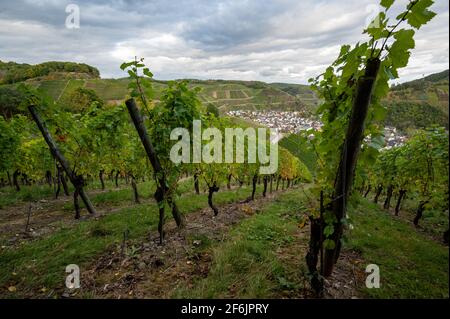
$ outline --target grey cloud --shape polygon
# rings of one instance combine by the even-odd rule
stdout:
[[[103,77],[120,77],[125,75],[119,69],[120,63],[136,55],[145,57],[157,78],[168,79],[188,77],[193,78],[217,78],[306,83],[307,79],[318,74],[335,59],[341,44],[354,44],[362,38],[361,32],[367,19],[369,6],[379,2],[375,0],[301,0],[283,0],[261,1],[252,0],[188,1],[170,1],[156,0],[148,1],[112,0],[82,1],[30,0],[0,1],[0,59],[31,63],[53,60],[68,60],[88,63],[98,67]],[[412,56],[410,66],[401,71],[402,81],[433,72],[448,68],[448,27],[449,17],[447,0],[437,0],[433,8],[439,15],[417,33],[417,44]],[[65,7],[70,2],[78,4],[81,11],[81,29],[69,30],[64,27]],[[396,6],[393,11],[402,9]]]
[[[234,1],[212,2],[212,5],[206,13],[204,18],[197,19],[188,24],[182,34],[184,38],[203,45],[205,49],[221,49],[237,45],[244,43],[257,41],[266,34],[270,32],[270,18],[288,8],[281,5],[276,2],[252,0],[254,1]]]

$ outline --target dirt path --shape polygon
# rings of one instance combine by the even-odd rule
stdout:
[[[228,230],[245,218],[259,212],[263,205],[277,197],[280,192],[271,194],[264,198],[260,198],[250,203],[240,202],[221,206],[219,215],[214,217],[210,207],[186,215],[187,227],[181,230],[177,229],[173,221],[166,224],[166,239],[164,245],[159,245],[159,235],[157,231],[152,231],[149,236],[150,241],[127,243],[128,254],[123,254],[123,246],[118,245],[107,251],[83,271],[82,291],[74,297],[83,297],[88,296],[98,298],[170,298],[179,285],[190,287],[197,278],[207,277],[212,261],[211,251],[207,250],[197,249],[204,245],[205,241],[220,242],[228,239]]]
[[[71,227],[90,217],[84,208],[82,211],[82,217],[79,221],[74,219],[74,212],[64,209],[65,205],[73,201],[72,196],[61,196],[57,199],[43,199],[31,203],[32,207],[28,232],[25,231],[27,223],[29,207],[30,203],[24,203],[18,205],[10,206],[4,209],[0,209],[0,237],[1,245],[6,247],[17,246],[25,242],[38,239],[51,234],[57,231],[63,227]],[[130,200],[117,203],[98,203],[94,205],[97,211],[96,218],[100,218],[108,214],[115,213],[127,208],[135,207],[139,204],[134,203]],[[107,190],[99,190],[99,189],[88,191],[88,194],[91,198],[98,194],[119,191],[128,188],[129,185]],[[140,196],[140,205],[154,203],[153,197],[147,198]],[[196,191],[190,191],[182,194],[182,196],[188,196],[193,195]],[[232,185],[231,190],[237,189],[238,185]],[[189,178],[184,178],[179,181],[187,180]]]
[[[186,215],[187,227],[179,231],[172,220],[165,225],[166,237],[164,245],[159,245],[159,235],[157,231],[150,232],[148,240],[143,239],[113,245],[91,263],[85,266],[81,265],[82,277],[82,288],[72,295],[62,287],[56,288],[54,292],[59,296],[74,298],[171,298],[178,287],[192,287],[197,280],[208,276],[213,260],[213,251],[209,244],[218,244],[230,238],[229,230],[244,219],[259,213],[267,203],[276,199],[283,191],[271,193],[265,198],[259,197],[251,203],[239,202],[219,206],[220,213],[216,218],[209,207]],[[326,283],[326,298],[347,298],[358,297],[358,288],[364,275],[357,266],[361,259],[344,251],[331,282]],[[43,200],[38,222],[33,224],[35,237],[20,232],[10,244],[15,245],[23,241],[47,235],[63,226],[70,227],[80,222],[73,219],[73,214],[61,211],[56,208],[71,200],[71,197],[63,197],[52,203]],[[275,253],[280,260],[291,265],[290,269],[300,269],[307,251],[310,227],[306,226],[295,233],[293,242],[278,249]],[[282,292],[279,298],[311,298],[315,297],[309,288],[306,275],[297,270],[290,275],[293,282],[302,282],[302,289]],[[119,207],[106,207],[99,211],[99,217],[119,211],[131,205],[123,205]],[[10,227],[9,231],[23,228],[24,219],[17,218]],[[6,225],[1,224],[2,230],[8,230]],[[44,210],[53,208],[57,209],[49,212]]]
[[[10,206],[0,210],[0,239],[4,243],[1,245],[14,246],[30,240],[34,240],[43,236],[48,235],[58,230],[63,226],[72,226],[89,217],[84,215],[80,220],[74,220],[74,212],[64,209],[65,205],[73,202],[72,196],[61,196],[57,199],[43,199],[29,203],[23,203],[19,205]],[[97,209],[97,218],[110,213],[135,205],[130,202],[122,202],[118,204],[99,204],[95,205]],[[103,193],[109,192],[109,190],[93,190],[87,193],[91,197]],[[31,204],[31,211],[28,232],[25,229],[27,223],[30,204]],[[150,199],[141,198],[141,203],[146,204],[154,201]],[[120,191],[125,187],[119,187],[111,191]],[[86,214],[84,209],[82,214]]]
[[[193,287],[195,281],[207,277],[213,262],[213,254],[212,247],[202,248],[205,242],[216,243],[223,242],[230,238],[229,233],[230,229],[247,218],[259,213],[264,206],[278,197],[281,192],[270,194],[265,198],[259,198],[250,203],[240,202],[221,206],[219,215],[214,217],[209,207],[193,213],[186,215],[187,227],[181,230],[177,229],[175,223],[171,222],[166,225],[167,236],[164,245],[159,245],[159,235],[157,231],[152,231],[149,235],[149,240],[132,242],[127,243],[126,254],[123,244],[112,247],[83,270],[82,289],[74,295],[70,295],[68,291],[62,292],[64,297],[81,298],[167,298],[171,298],[179,287]],[[357,298],[361,296],[358,290],[364,279],[358,264],[363,261],[355,253],[344,251],[341,259],[336,268],[332,281],[325,283],[325,298]],[[294,236],[294,241],[288,245],[279,248],[275,253],[279,259],[292,265],[291,269],[298,269],[303,264],[308,246],[309,226],[297,230]],[[302,283],[302,289],[284,292],[278,297],[283,298],[315,298],[310,288],[305,275],[296,270],[291,276],[293,281]],[[233,298],[231,290],[229,297]]]
[[[336,265],[331,278],[325,280],[324,289],[324,299],[358,299],[364,297],[360,290],[365,286],[365,280],[367,275],[364,270],[367,264],[358,253],[351,250],[344,249],[341,253],[337,264]]]

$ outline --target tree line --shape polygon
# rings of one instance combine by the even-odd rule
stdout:
[[[100,74],[97,68],[91,66],[83,63],[52,61],[34,65],[26,64],[20,64],[13,62],[4,62],[0,61],[0,84],[11,84],[21,82],[30,79],[48,75],[55,72],[67,72],[84,73],[89,75],[94,78],[99,78]]]

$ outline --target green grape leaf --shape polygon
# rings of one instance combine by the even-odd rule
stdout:
[[[124,70],[134,64],[134,62],[126,62],[122,63],[120,67],[122,71],[123,70]]]
[[[408,63],[410,55],[409,50],[414,48],[415,44],[414,37],[415,31],[410,29],[401,29],[394,34],[395,41],[392,45],[389,50],[389,56],[392,62],[392,64],[395,69],[405,67]]]
[[[384,71],[391,81],[392,80],[396,78],[393,74],[392,71],[392,69],[385,66],[384,69]]]
[[[381,0],[380,5],[384,7],[387,10],[392,6],[395,0]]]
[[[137,77],[137,74],[134,72],[136,71],[128,70],[128,73],[130,77],[135,78]]]
[[[335,243],[334,241],[330,239],[326,239],[323,243],[323,247],[326,249],[330,249],[330,250],[335,248]]]
[[[408,24],[417,29],[429,22],[437,14],[427,9],[435,2],[432,0],[418,0],[414,6],[411,6],[411,9],[409,13],[406,17]]]
[[[386,29],[386,16],[385,12],[380,12],[378,16],[373,20],[365,32],[366,33],[373,37],[373,40],[379,40],[379,39],[387,37],[389,33]]]
[[[144,68],[143,70],[143,74],[150,78],[153,77],[153,73],[149,71],[149,68]]]
[[[326,237],[328,237],[334,233],[334,227],[333,225],[329,225],[325,227],[323,232]]]

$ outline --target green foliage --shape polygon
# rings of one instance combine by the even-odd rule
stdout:
[[[225,149],[223,144],[221,142],[220,149],[214,149],[214,151],[210,150],[209,152],[211,156],[216,155],[215,152],[219,152],[222,154],[217,154],[221,161],[217,162],[207,163],[203,161],[198,164],[193,164],[193,170],[199,172],[201,176],[209,188],[220,187],[221,183],[224,182],[227,176],[232,170],[236,165],[243,166],[246,164],[229,164],[223,163]],[[202,122],[204,126],[218,129],[224,137],[224,132],[226,125],[227,121],[223,119],[217,117],[213,114],[210,113],[202,117]],[[235,148],[233,146],[233,151]]]
[[[311,173],[304,163],[300,161],[297,157],[293,156],[289,151],[279,146],[279,165],[278,174],[284,179],[292,180],[299,179],[303,182],[312,182],[312,177]]]
[[[384,102],[389,109],[389,113],[395,113],[395,117],[398,121],[397,125],[403,127],[410,123],[402,123],[403,120],[410,121],[413,127],[422,128],[431,124],[437,124],[448,127],[449,103],[449,87],[448,70],[443,72],[429,75],[423,78],[393,86],[388,98]],[[427,117],[436,122],[431,122],[424,126],[422,124],[427,121]],[[399,106],[399,111],[395,110],[395,106]],[[410,107],[406,107],[406,104],[410,104]],[[410,110],[413,114],[407,114]]]
[[[426,208],[432,207],[446,210],[448,207],[448,169],[449,165],[448,144],[448,132],[443,128],[435,127],[431,127],[425,130],[419,130],[415,134],[407,143],[400,147],[397,147],[381,152],[373,169],[369,171],[369,182],[373,185],[380,185],[386,188],[391,185],[396,192],[401,189],[405,190],[413,196],[419,202],[423,201],[428,203]]]
[[[427,9],[435,2],[431,0],[416,0],[411,2],[408,6],[408,10],[405,18],[408,22],[408,24],[417,29],[429,22],[429,21],[437,14]]]
[[[99,107],[104,107],[105,103],[96,93],[94,90],[81,87],[77,87],[65,100],[68,105],[64,105],[64,109],[73,112],[78,112],[82,113],[88,108],[95,102]]]
[[[386,124],[397,128],[403,131],[407,131],[409,129],[422,129],[430,126],[434,124],[448,128],[448,116],[439,109],[427,103],[404,102],[398,101],[400,102],[392,102],[386,105],[387,109]]]
[[[16,158],[18,149],[20,145],[20,135],[16,134],[16,132],[13,127],[12,123],[8,123],[4,118],[0,117],[0,172],[6,171],[12,167]]]
[[[396,91],[404,90],[412,88],[413,89],[419,90],[423,88],[425,84],[425,86],[430,83],[439,83],[444,82],[444,83],[449,81],[449,70],[446,70],[441,72],[432,74],[423,78],[403,83],[393,86],[391,90]]]
[[[13,87],[2,86],[0,89],[0,114],[6,119],[10,118],[16,114],[22,113],[19,107],[23,99],[23,95],[20,91]]]
[[[147,100],[149,98],[151,98],[153,93],[151,81],[150,81],[153,76],[149,69],[150,68],[145,67],[144,58],[140,58],[138,61],[136,56],[134,60],[129,62],[125,62],[119,67],[123,70],[127,72],[131,80],[128,85],[128,89],[130,90],[130,96],[138,99],[147,110],[149,106]]]
[[[43,178],[46,171],[52,168],[53,161],[46,145],[42,137],[38,134],[37,130],[25,116],[17,115],[6,121],[0,116],[0,157],[1,161],[0,166],[0,172],[10,172],[18,170],[27,174],[29,178],[39,180]]]
[[[30,177],[36,180],[39,180],[43,178],[47,170],[52,170],[54,167],[54,161],[52,156],[48,149],[47,145],[42,137],[35,137],[21,143],[19,151],[20,159],[16,164],[19,168],[21,172],[25,172]]]
[[[173,129],[178,128],[183,128],[192,133],[193,121],[201,118],[199,110],[201,104],[197,97],[198,89],[189,89],[186,82],[169,82],[167,89],[163,91],[161,101],[151,112],[150,128],[150,133],[156,151],[163,167],[171,189],[176,189],[176,185],[182,171],[186,171],[187,168],[179,164],[174,164],[170,158],[170,152],[173,145],[178,142],[169,139]]]
[[[219,110],[214,104],[210,103],[208,103],[206,107],[206,112],[209,114],[211,114],[215,116],[215,117],[219,117],[220,115]]]
[[[370,106],[365,122],[365,127],[362,151],[357,161],[359,168],[358,174],[364,174],[365,170],[375,163],[379,150],[383,145],[382,141],[383,133],[382,128],[386,110],[381,102],[387,95],[389,91],[389,80],[398,78],[398,69],[407,66],[411,52],[415,45],[414,39],[415,31],[430,20],[434,15],[428,9],[434,1],[428,0],[413,0],[409,2],[405,12],[397,16],[392,24],[388,9],[393,5],[392,1],[382,0],[380,5],[385,8],[364,31],[371,39],[366,42],[359,42],[354,46],[346,45],[342,46],[338,58],[318,77],[310,80],[312,88],[316,90],[323,102],[317,111],[324,124],[321,131],[311,133],[315,135],[313,143],[319,159],[318,173],[316,177],[317,195],[321,189],[325,195],[325,207],[332,205],[333,199],[341,194],[333,194],[345,145],[345,140],[354,101],[359,81],[364,78],[366,69],[374,60],[379,60],[380,67],[371,97]],[[403,24],[408,24],[409,28],[398,29]]]
[[[343,46],[338,58],[321,76],[311,81],[313,87],[324,101],[318,112],[322,117],[324,124],[322,131],[315,133],[317,137],[316,148],[322,160],[318,180],[319,185],[327,190],[332,190],[336,171],[341,158],[335,154],[340,154],[355,93],[357,80],[363,75],[367,62],[374,58],[381,58],[381,71],[377,79],[366,124],[365,136],[371,136],[370,140],[365,147],[376,149],[382,146],[378,143],[370,143],[382,135],[379,123],[383,120],[385,112],[384,107],[380,102],[388,93],[388,80],[398,77],[397,69],[407,66],[410,55],[410,50],[414,48],[414,31],[429,20],[422,20],[420,24],[409,22],[414,20],[419,16],[429,15],[427,9],[433,1],[423,0],[409,2],[406,13],[398,15],[396,24],[391,26],[389,22],[388,11],[393,1],[382,1],[381,5],[386,8],[365,31],[371,38],[368,43],[358,43],[355,47]],[[406,21],[414,29],[396,29]],[[372,163],[376,152],[369,152],[374,154],[368,160]]]
[[[310,172],[314,174],[316,173],[317,163],[317,157],[314,151],[313,145],[308,138],[303,132],[299,132],[288,136],[279,141],[279,145],[285,148],[295,156],[299,158],[301,162],[305,164]]]
[[[151,173],[142,149],[138,143],[138,137],[132,133],[132,128],[129,122],[123,105],[107,106],[92,90],[78,87],[71,96],[71,104],[68,110],[60,107],[54,102],[46,98],[37,90],[21,84],[19,88],[23,95],[21,106],[24,110],[30,104],[37,106],[53,138],[73,169],[77,174],[97,176],[100,171],[109,172],[116,170],[123,174],[130,173],[137,177],[141,177]],[[46,170],[54,170],[54,161],[42,137],[35,124],[24,117],[15,116],[11,123],[20,123],[15,130],[16,134],[21,137],[21,143],[15,155],[15,160],[8,170],[19,170],[38,181],[44,177]]]
[[[92,77],[98,78],[100,74],[98,70],[95,68],[86,64],[80,63],[82,64],[71,62],[47,62],[35,65],[23,64],[19,64],[12,62],[4,62],[0,61],[0,84],[18,83],[25,80],[49,75],[56,72],[66,72],[85,73]]]

